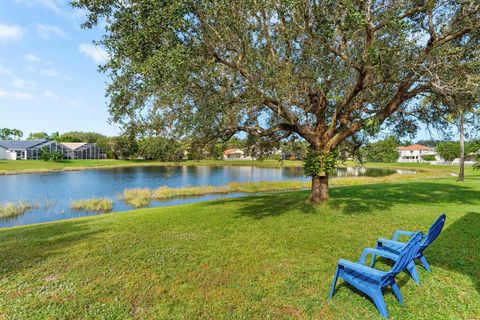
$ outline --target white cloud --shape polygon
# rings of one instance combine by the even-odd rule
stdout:
[[[0,41],[16,41],[21,39],[23,35],[23,30],[21,27],[13,25],[1,24],[0,25]]]
[[[41,61],[41,59],[35,55],[31,53],[28,53],[23,56],[26,61],[31,62],[37,62]]]
[[[16,77],[15,76],[12,80],[12,84],[14,87],[21,88],[25,86],[26,84],[26,83],[23,79]]]
[[[45,90],[44,92],[44,96],[49,99],[56,100],[59,98],[56,94],[48,90]]]
[[[40,37],[46,40],[50,39],[52,35],[56,36],[61,37],[67,40],[71,38],[61,29],[59,27],[45,24],[38,24],[36,28],[38,33]]]
[[[95,63],[100,64],[106,63],[109,59],[109,56],[105,49],[101,48],[92,44],[89,44],[83,43],[79,45],[79,51],[83,53],[88,57],[94,61]]]
[[[30,65],[27,65],[24,67],[27,72],[34,74],[39,74],[45,76],[53,77],[57,77],[61,75],[60,74],[55,68],[38,68],[34,66]]]
[[[59,76],[59,74],[56,69],[52,68],[44,68],[39,70],[39,74],[46,76],[55,77]]]
[[[6,68],[1,65],[0,66],[0,75],[4,75],[11,76],[13,75],[13,72],[9,69]]]
[[[32,94],[28,92],[21,92],[17,91],[13,93],[13,97],[16,99],[22,99],[20,100],[26,99],[30,99],[34,97],[33,94]]]
[[[35,1],[43,5],[53,12],[57,14],[61,14],[62,12],[62,11],[55,0],[37,0]]]
[[[48,10],[58,16],[68,20],[72,22],[74,26],[78,26],[81,22],[85,21],[86,14],[86,10],[82,9],[73,9],[69,4],[70,1],[64,0],[15,0],[15,2],[30,7],[38,6]]]
[[[31,99],[35,96],[32,93],[24,91],[9,91],[1,90],[0,88],[0,98],[11,98],[21,100],[27,99]]]
[[[62,10],[59,6],[56,0],[15,0],[15,2],[19,3],[24,4],[31,7],[37,4],[44,6],[44,7],[53,12],[59,15],[62,14]]]

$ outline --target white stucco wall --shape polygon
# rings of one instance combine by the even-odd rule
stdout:
[[[5,159],[8,160],[16,160],[17,158],[16,152],[15,151],[11,151],[7,150],[5,154]]]
[[[3,147],[0,147],[0,160],[16,160],[16,152],[12,151],[10,151],[7,149]]]

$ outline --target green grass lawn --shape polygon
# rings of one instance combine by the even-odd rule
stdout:
[[[308,191],[295,191],[161,208],[148,209],[0,230],[0,317],[7,319],[248,319],[380,319],[372,301],[340,280],[334,300],[327,298],[337,259],[358,260],[363,247],[374,246],[376,238],[390,236],[396,228],[427,231],[428,227],[441,212],[448,214],[445,229],[437,240],[425,253],[433,272],[429,273],[418,267],[422,283],[419,287],[404,272],[398,278],[405,305],[399,306],[390,290],[385,291],[387,309],[393,319],[480,319],[480,174],[475,174],[469,169],[466,183],[457,183],[454,177],[440,179],[348,186],[332,188],[329,203],[315,207],[305,203]]]
[[[7,160],[0,160],[0,174],[33,173],[55,171],[91,169],[100,168],[110,168],[136,166],[170,166],[175,165],[198,166],[202,165],[209,166],[250,166],[252,165],[262,167],[279,167],[283,166],[292,167],[299,167],[303,165],[303,161],[285,161],[281,163],[275,160],[266,160],[262,161],[254,160],[234,160],[230,161],[216,160],[192,160],[177,162],[165,162],[141,160],[126,160],[104,159],[99,159],[95,160],[66,160],[59,162],[36,160],[19,160],[15,161]]]

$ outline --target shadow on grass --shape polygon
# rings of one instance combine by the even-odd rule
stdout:
[[[91,228],[91,222],[87,221],[73,221],[70,222],[40,225],[36,225],[20,229],[2,230],[0,234],[0,277],[28,268],[31,268],[47,259],[50,259],[55,256],[64,254],[70,248],[76,244],[87,240],[92,237],[104,231],[100,229]]]
[[[367,213],[374,210],[378,211],[390,209],[393,205],[402,204],[406,205],[410,204],[445,203],[471,204],[478,203],[480,196],[480,192],[466,186],[450,184],[426,182],[411,182],[395,184],[378,184],[355,186],[336,187],[330,190],[330,200],[324,204],[318,206],[328,206],[328,209],[339,211],[345,214]],[[317,213],[316,207],[306,201],[309,195],[310,191],[299,191],[297,192],[286,192],[250,197],[220,200],[214,203],[227,203],[236,202],[240,205],[239,209],[240,215],[260,219],[272,216],[277,216],[289,211],[296,210],[306,213]]]
[[[337,188],[331,189],[331,199],[328,204],[334,209],[339,209],[345,213],[355,213],[368,212],[372,210],[387,210],[393,205],[402,204],[406,204],[447,203],[470,204],[477,202],[480,197],[480,192],[466,186],[450,184],[426,182],[408,182],[410,183],[392,184],[383,184],[367,185]]]
[[[433,268],[438,267],[443,269],[461,273],[468,276],[472,281],[478,293],[480,293],[480,212],[469,212],[454,223],[443,230],[438,239],[425,251],[425,255],[430,264]]]

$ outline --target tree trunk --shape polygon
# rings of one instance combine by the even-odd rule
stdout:
[[[328,200],[329,196],[328,177],[328,175],[318,175],[320,176],[316,176],[312,177],[312,192],[310,197],[310,201],[313,203],[320,203],[324,201]]]
[[[460,167],[458,181],[464,181],[464,174],[465,150],[465,146],[464,139],[465,141],[464,122],[464,114],[463,111],[460,115],[460,125],[459,129],[460,133]]]

